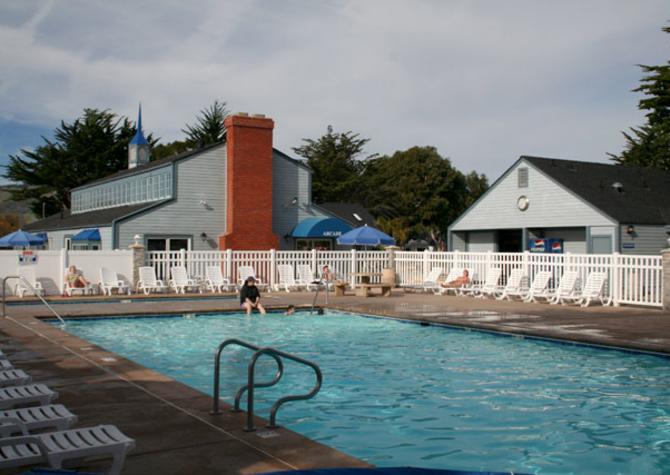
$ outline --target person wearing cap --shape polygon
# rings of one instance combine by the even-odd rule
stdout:
[[[244,283],[240,291],[240,301],[241,307],[245,309],[247,315],[251,314],[253,309],[257,309],[261,314],[265,314],[266,311],[260,301],[262,299],[259,291],[255,284],[255,279],[253,276],[249,276]]]

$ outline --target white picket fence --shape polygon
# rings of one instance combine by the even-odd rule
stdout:
[[[147,252],[147,264],[154,267],[159,278],[168,278],[170,266],[185,265],[192,276],[204,278],[207,265],[221,266],[224,276],[236,282],[238,266],[252,266],[262,280],[271,284],[278,283],[277,265],[288,264],[295,268],[300,264],[310,265],[316,276],[325,263],[340,277],[347,280],[355,287],[355,279],[352,274],[362,272],[379,274],[393,262],[398,282],[400,286],[412,286],[421,284],[433,267],[440,267],[446,275],[452,267],[469,269],[474,281],[484,281],[488,268],[497,267],[502,269],[503,279],[515,268],[523,268],[530,282],[538,271],[548,271],[552,272],[551,287],[557,286],[564,271],[569,270],[578,271],[583,283],[589,273],[595,271],[606,272],[608,276],[608,292],[615,304],[627,304],[649,306],[663,306],[662,260],[660,256],[628,256],[617,254],[598,255],[592,254],[551,254],[472,252],[343,251],[187,251],[157,251]]]

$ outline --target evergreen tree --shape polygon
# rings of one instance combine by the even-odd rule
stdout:
[[[227,108],[227,103],[216,101],[207,108],[201,110],[199,115],[193,125],[186,124],[186,128],[181,130],[186,136],[185,142],[188,148],[198,148],[213,143],[221,141],[224,137],[226,129],[224,123],[230,112]]]
[[[71,189],[126,168],[128,156],[127,145],[137,130],[134,123],[107,110],[84,109],[83,115],[70,124],[62,120],[60,126],[54,132],[54,140],[43,139],[44,143],[33,150],[24,149],[18,154],[10,156],[9,164],[4,177],[23,186],[12,191],[12,200],[31,200],[31,208],[34,213],[41,217],[43,202],[46,206],[46,214],[50,215],[70,206],[70,197],[69,193]],[[146,138],[152,145],[155,141],[150,135]]]
[[[611,158],[619,164],[654,167],[670,170],[670,61],[666,64],[655,66],[640,65],[645,75],[641,81],[641,85],[633,91],[645,93],[645,97],[639,101],[638,109],[646,111],[647,124],[636,128],[631,128],[630,133],[624,132],[626,143],[624,151],[618,156],[610,154]],[[663,31],[670,34],[670,27],[665,27]]]
[[[303,139],[304,145],[292,149],[295,153],[307,159],[308,164],[313,173],[312,188],[313,200],[317,203],[333,201],[352,201],[360,184],[359,179],[363,166],[360,157],[369,139],[362,138],[351,131],[340,133],[333,132],[333,128],[329,124],[326,134],[316,140],[310,139]]]

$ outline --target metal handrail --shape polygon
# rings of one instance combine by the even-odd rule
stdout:
[[[7,316],[6,311],[6,281],[9,279],[17,279],[25,284],[32,290],[34,295],[39,298],[42,302],[58,319],[64,327],[66,324],[64,320],[51,306],[40,294],[31,283],[27,281],[24,277],[20,276],[11,275],[3,278],[2,283],[2,316],[5,317]]]
[[[321,370],[317,364],[292,354],[281,351],[270,347],[266,347],[255,352],[248,367],[248,382],[247,386],[248,390],[247,399],[247,423],[244,431],[255,431],[253,423],[254,411],[253,401],[255,384],[254,383],[254,373],[257,360],[263,355],[278,356],[309,366],[315,371],[316,379],[316,384],[307,394],[301,395],[292,395],[279,398],[272,406],[270,412],[270,421],[269,428],[276,428],[276,414],[281,406],[286,402],[311,399],[317,394],[321,387],[323,378]]]
[[[222,342],[219,346],[215,356],[215,365],[213,391],[213,405],[210,414],[215,415],[221,414],[219,401],[220,391],[220,360],[222,352],[225,347],[233,344],[253,350],[259,351],[262,347],[235,338],[231,338]],[[266,383],[256,383],[254,387],[268,387],[272,386],[278,382],[283,374],[283,363],[278,355],[269,355],[277,362],[278,370],[273,380]],[[240,388],[236,394],[235,401],[235,411],[239,411],[239,400],[243,392],[247,389],[248,384]]]

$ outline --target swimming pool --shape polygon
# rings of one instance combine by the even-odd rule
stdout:
[[[290,318],[277,314],[247,316],[230,314],[173,317],[82,319],[68,322],[66,330],[211,395],[214,350],[223,339],[236,337],[264,346],[273,346],[317,362],[325,375],[321,392],[311,401],[286,404],[278,413],[278,424],[380,466],[410,465],[437,468],[494,470],[558,474],[670,473],[670,360],[666,358],[436,327],[404,323],[392,320],[329,312],[319,317],[300,312]],[[279,396],[310,388],[313,383],[313,373],[288,361],[285,376],[277,387],[257,390],[257,414],[266,417],[269,405]],[[227,402],[245,380],[249,351],[232,347],[224,353],[222,395]],[[260,365],[259,380],[273,374],[274,366],[267,361]]]

